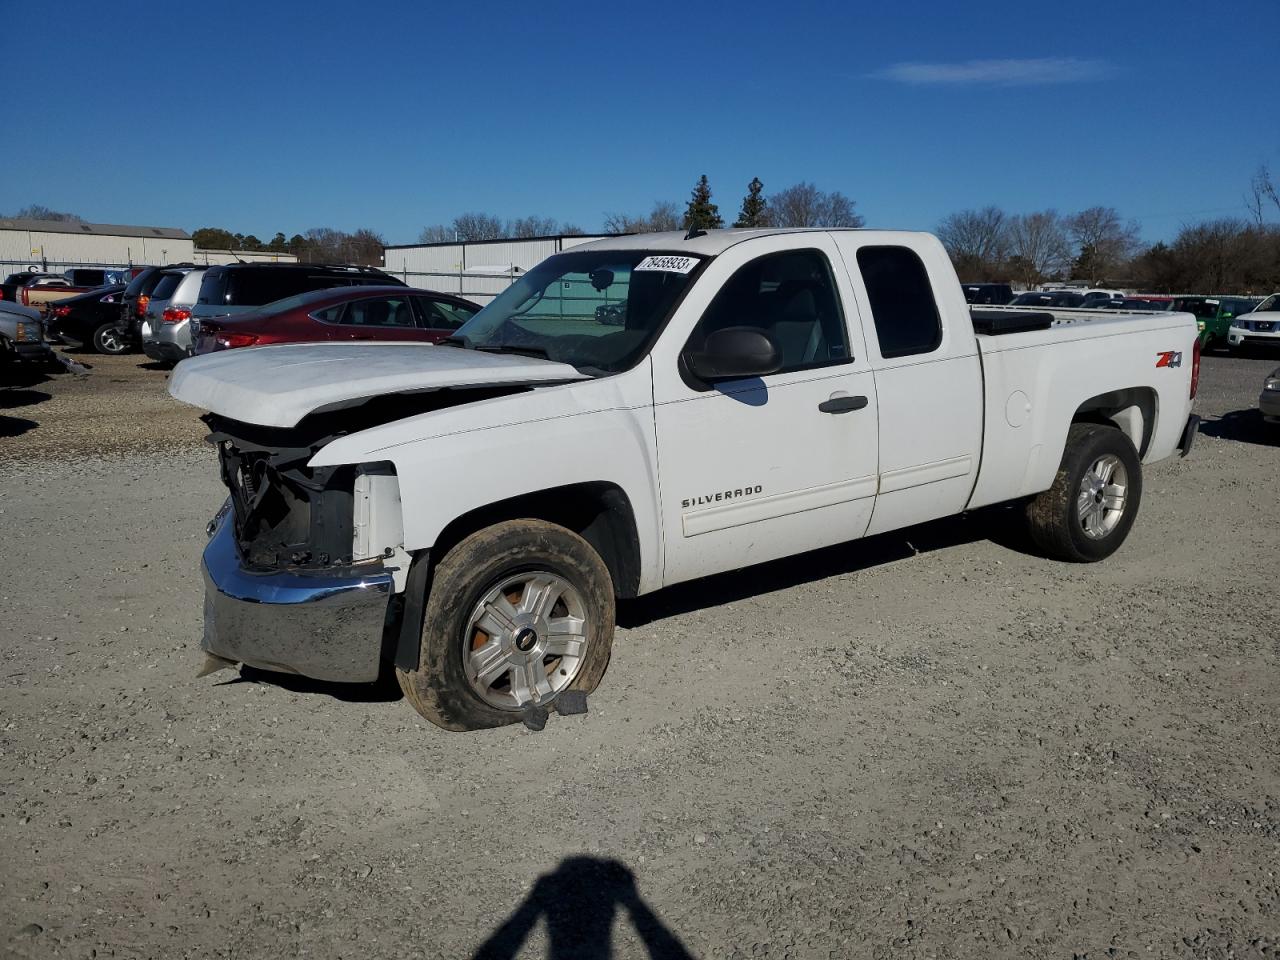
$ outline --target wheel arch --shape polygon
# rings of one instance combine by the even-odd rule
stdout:
[[[1158,396],[1155,390],[1149,387],[1135,387],[1106,392],[1087,399],[1078,406],[1072,418],[1071,423],[1097,423],[1116,427],[1126,435],[1137,451],[1140,461],[1145,457],[1155,430],[1158,414]]]
[[[627,494],[616,484],[604,480],[579,483],[526,493],[473,509],[446,524],[430,549],[432,557],[441,558],[458,542],[480,529],[508,520],[537,519],[563,526],[580,535],[601,557],[612,578],[616,596],[624,598],[634,597],[639,589],[641,570],[641,549],[634,510]]]
[[[479,530],[508,520],[535,519],[561,525],[579,534],[601,556],[613,582],[616,597],[633,598],[639,591],[642,558],[637,524],[630,499],[618,485],[605,481],[579,483],[526,493],[470,510],[448,522],[430,548],[415,552],[397,616],[384,638],[384,658],[390,659],[402,670],[417,670],[419,663],[419,642],[427,593],[431,587],[433,567],[459,542]]]

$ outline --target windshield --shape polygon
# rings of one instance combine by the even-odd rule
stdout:
[[[1254,312],[1280,311],[1280,294],[1276,294],[1267,298],[1254,309]]]
[[[551,257],[534,267],[460,328],[451,340],[469,348],[533,354],[589,370],[612,373],[633,365],[649,347],[669,313],[698,272],[704,258],[685,255],[655,255],[645,251],[600,251],[567,252]]]

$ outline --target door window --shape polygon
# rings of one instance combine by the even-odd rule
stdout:
[[[477,309],[469,309],[461,305],[446,301],[437,301],[424,297],[416,298],[423,321],[423,326],[429,329],[441,329],[456,330],[476,313]]]
[[[857,262],[866,288],[882,358],[892,358],[932,352],[940,346],[942,338],[941,321],[925,266],[916,253],[906,247],[886,246],[861,247],[857,253]]]
[[[716,295],[699,322],[686,349],[700,349],[708,334],[724,328],[742,326],[758,328],[773,340],[782,357],[781,373],[850,361],[844,321],[830,268],[825,256],[816,250],[784,251],[761,257],[739,268]]]

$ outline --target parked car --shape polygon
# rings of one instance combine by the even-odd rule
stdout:
[[[1066,286],[1051,289],[1047,292],[1059,292],[1074,293],[1084,297],[1086,303],[1104,300],[1116,300],[1123,299],[1125,295],[1123,291],[1109,288],[1098,288],[1082,286]]]
[[[1077,308],[1083,306],[1084,300],[1083,295],[1067,291],[1029,291],[1017,295],[1010,301],[1009,306],[1028,306]]]
[[[199,293],[206,266],[176,267],[161,271],[159,280],[149,295],[140,331],[143,351],[152,360],[175,363],[194,353],[194,348],[191,328],[192,308]]]
[[[1257,300],[1239,297],[1195,296],[1182,296],[1174,299],[1173,310],[1190,313],[1196,317],[1204,351],[1227,345],[1229,330],[1235,317],[1248,312],[1256,305]]]
[[[1227,339],[1229,348],[1236,349],[1248,346],[1280,346],[1280,293],[1267,297],[1252,310],[1236,317],[1229,326]]]
[[[126,352],[130,345],[121,330],[121,301],[126,284],[117,284],[99,288],[67,299],[51,305],[47,319],[47,332],[50,338],[93,349],[100,354],[114,355]]]
[[[1259,399],[1259,406],[1261,414],[1268,423],[1280,424],[1280,368],[1276,368],[1265,380]]]
[[[58,278],[57,274],[29,270],[9,274],[0,286],[0,301],[15,303],[19,302],[18,290],[27,283],[37,278]]]
[[[1079,313],[970,308],[942,244],[927,234],[867,230],[714,232],[615,236],[551,256],[520,277],[443,346],[408,343],[297,344],[208,354],[181,362],[168,383],[172,396],[206,411],[230,497],[208,526],[204,645],[214,667],[240,663],[328,680],[374,681],[386,656],[412,706],[441,727],[462,731],[535,718],[566,691],[591,692],[609,661],[616,599],[1001,502],[1017,504],[1040,550],[1080,563],[1104,559],[1124,543],[1141,505],[1143,466],[1189,450],[1197,431],[1198,331],[1188,314],[1101,315],[1084,324]],[[624,328],[597,315],[596,306],[626,301]]]
[[[406,286],[403,282],[375,268],[335,265],[283,263],[239,263],[208,267],[192,314],[201,321],[247,312],[289,297],[316,290],[352,286]]]
[[[967,283],[962,285],[966,301],[971,304],[1006,305],[1013,299],[1014,295],[1010,285],[999,283]]]
[[[56,358],[45,336],[43,319],[36,309],[5,301],[0,303],[0,366],[16,362],[41,364],[53,362]]]
[[[196,354],[252,345],[344,340],[387,340],[437,343],[452,335],[481,308],[464,299],[430,291],[403,287],[367,286],[312,291],[280,300],[251,312],[214,320],[191,320]]]
[[[1170,296],[1158,295],[1138,295],[1136,296],[1126,297],[1117,304],[1113,303],[1108,309],[1118,309],[1142,311],[1157,311],[1162,312],[1174,309],[1174,298]]]
[[[1123,302],[1123,295],[1106,291],[1095,291],[1086,292],[1081,294],[1083,298],[1082,307],[1092,309],[1106,309]]]
[[[164,271],[185,267],[194,267],[193,263],[184,262],[157,266],[146,266],[128,284],[121,299],[121,321],[120,328],[129,346],[133,348],[140,348],[142,341],[141,328],[151,294],[156,286],[161,281]]]

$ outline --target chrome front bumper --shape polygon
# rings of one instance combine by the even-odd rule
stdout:
[[[203,555],[205,593],[203,649],[217,656],[267,670],[289,672],[328,681],[369,682],[377,679],[382,656],[384,631],[392,611],[393,577],[377,563],[322,573],[285,572],[259,573],[244,569],[229,510],[224,507],[211,525],[212,533]]]

